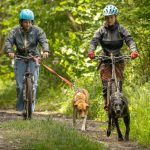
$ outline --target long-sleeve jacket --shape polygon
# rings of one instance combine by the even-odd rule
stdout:
[[[28,31],[23,31],[21,26],[19,25],[17,26],[16,26],[10,31],[8,35],[5,43],[4,50],[6,53],[13,52],[13,45],[17,46],[16,47],[16,52],[18,55],[22,55],[25,56],[29,54],[27,53],[30,53],[35,56],[39,56],[39,52],[37,47],[39,42],[44,52],[45,51],[49,51],[49,47],[47,39],[45,34],[43,30],[40,28],[36,26],[32,25]]]
[[[116,53],[114,54],[119,54],[124,42],[125,40],[125,42],[131,50],[131,51],[135,51],[137,50],[136,45],[132,38],[130,34],[125,27],[124,27],[117,22],[116,23],[114,26],[110,27],[105,24],[98,29],[95,33],[91,41],[90,46],[90,50],[95,50],[98,44],[100,44],[101,45],[103,50],[106,54],[110,52],[110,51]]]

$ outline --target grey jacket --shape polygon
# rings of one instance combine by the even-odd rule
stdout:
[[[101,45],[103,50],[106,54],[110,52],[110,51],[114,53],[115,54],[120,54],[120,50],[122,47],[124,42],[125,40],[125,42],[131,50],[131,51],[135,51],[137,50],[136,45],[131,36],[129,32],[121,25],[117,22],[116,22],[114,26],[110,27],[105,23],[103,27],[102,25],[95,33],[91,41],[90,46],[90,50],[95,50],[98,44],[100,44]]]
[[[37,46],[38,46],[38,42],[42,47],[43,51],[49,51],[49,47],[48,42],[46,36],[44,32],[41,28],[38,27],[33,25],[27,32],[23,31],[20,25],[19,25],[17,26],[16,26],[10,31],[8,35],[5,43],[4,50],[6,53],[13,52],[13,45],[17,46],[16,47],[16,53],[19,55],[27,56],[30,53],[35,56],[40,56]]]

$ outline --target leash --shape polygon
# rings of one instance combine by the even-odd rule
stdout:
[[[50,72],[57,76],[58,77],[70,86],[74,88],[75,91],[79,89],[79,88],[74,85],[76,84],[74,84],[60,75],[55,71],[51,68],[43,63],[41,62],[43,61],[39,61],[39,59],[33,56],[31,57],[36,61],[34,62],[39,63]]]
[[[53,69],[46,65],[41,62],[39,63],[43,65],[41,66],[45,66],[43,67],[45,68],[50,72],[57,76],[66,83],[70,86],[76,88],[76,87],[73,83],[61,76],[53,70]]]

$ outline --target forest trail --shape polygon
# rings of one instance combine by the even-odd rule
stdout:
[[[148,147],[144,147],[138,144],[134,141],[130,140],[129,142],[118,142],[117,140],[117,136],[114,130],[109,138],[106,135],[106,129],[103,127],[106,126],[106,122],[102,122],[93,120],[87,120],[87,130],[84,132],[80,130],[81,126],[81,121],[83,120],[77,120],[77,129],[84,134],[86,134],[88,135],[98,142],[103,143],[105,146],[110,148],[110,150],[150,150],[150,148]],[[34,119],[48,119],[46,118],[51,117],[55,120],[61,122],[63,122],[69,125],[72,125],[72,119],[70,118],[68,118],[62,114],[46,112],[35,112],[33,116]],[[21,117],[17,112],[13,111],[7,111],[1,110],[0,113],[0,124],[2,124],[4,122],[15,119],[22,119],[22,115]],[[5,131],[0,128],[0,133],[1,131],[0,138],[0,150],[13,150],[18,149],[18,146],[20,145],[14,145],[13,146],[12,141],[7,141],[3,140],[3,136],[5,135]]]

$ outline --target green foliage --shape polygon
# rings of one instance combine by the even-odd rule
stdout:
[[[136,42],[139,50],[141,58],[134,63],[134,65],[129,69],[138,73],[131,80],[137,79],[145,82],[149,80],[149,69],[147,69],[147,65],[149,65],[150,61],[148,56],[150,55],[149,44],[149,23],[148,19],[149,13],[149,1],[145,0],[141,2],[140,0],[134,1],[112,1],[102,1],[88,0],[80,1],[68,0],[70,1],[63,0],[61,1],[57,0],[53,1],[43,0],[38,0],[34,1],[24,0],[24,2],[18,1],[8,0],[0,3],[1,9],[1,13],[4,15],[1,19],[1,28],[0,35],[3,36],[15,25],[18,24],[18,15],[21,9],[26,8],[32,9],[35,14],[35,24],[36,24],[43,28],[47,35],[48,39],[51,49],[51,55],[50,57],[51,61],[46,64],[51,63],[57,57],[59,58],[58,67],[61,66],[62,70],[74,80],[75,77],[80,77],[84,73],[88,73],[93,71],[93,69],[88,69],[93,67],[95,65],[87,57],[87,52],[90,40],[93,36],[94,32],[103,22],[102,10],[106,4],[110,3],[114,4],[118,7],[120,12],[118,17],[121,24],[125,25],[130,31]],[[124,48],[124,52],[129,54],[130,53],[126,46]],[[141,79],[141,77],[144,73],[144,78]],[[98,47],[98,51],[100,50]],[[2,66],[0,63],[0,67]]]
[[[3,82],[7,84],[7,81],[14,78],[14,69],[11,61],[8,57],[4,56],[0,57],[0,79],[4,81]]]
[[[95,141],[92,141],[89,137],[82,134],[78,132],[74,129],[70,127],[65,125],[64,123],[59,124],[61,123],[51,120],[52,119],[49,119],[45,120],[35,120],[25,121],[21,120],[13,121],[9,121],[9,123],[5,123],[1,125],[1,128],[8,131],[3,136],[4,138],[11,139],[12,142],[13,140],[13,144],[15,144],[19,146],[22,150],[36,149],[37,150],[46,149],[53,150],[55,149],[60,150],[64,149],[81,150],[95,150],[100,149],[98,150],[103,150],[107,149],[101,144]],[[17,141],[18,139],[22,144],[15,143],[17,142]]]
[[[0,79],[0,108],[2,109],[15,108],[16,102],[16,90],[14,82],[10,80],[7,80],[7,83],[4,79],[4,81]]]
[[[150,88],[149,84],[147,84],[140,87],[139,87],[136,85],[134,85],[126,86],[126,95],[128,95],[129,101],[129,108],[131,116],[131,137],[137,140],[140,144],[149,145],[150,145],[150,126],[147,124],[150,124],[150,116],[149,112],[150,108]]]

